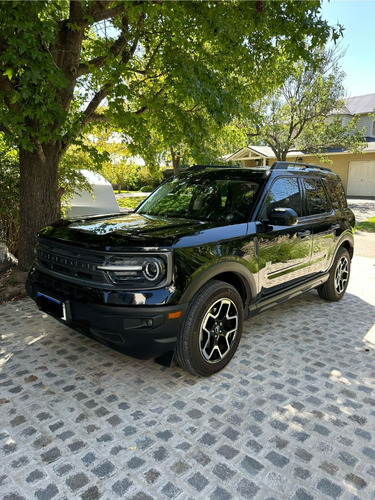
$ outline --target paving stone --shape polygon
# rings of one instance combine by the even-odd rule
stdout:
[[[129,478],[125,478],[115,482],[112,486],[112,491],[119,497],[123,497],[125,493],[129,490],[133,483]]]
[[[288,425],[278,420],[273,420],[269,422],[270,424],[273,428],[282,432],[287,430],[288,429]]]
[[[95,474],[98,478],[103,479],[109,477],[113,474],[115,470],[115,467],[110,461],[106,460],[94,468],[92,470],[93,474]]]
[[[66,483],[69,488],[72,492],[75,492],[80,489],[87,485],[89,482],[89,478],[83,473],[78,473],[66,479]]]
[[[243,470],[245,472],[252,477],[257,475],[264,467],[264,465],[259,462],[251,457],[247,456],[245,456],[243,460],[240,462],[240,466]]]
[[[141,458],[139,457],[132,457],[126,464],[129,469],[134,470],[138,469],[147,462]]]
[[[363,489],[367,486],[367,482],[362,478],[353,473],[351,473],[346,475],[345,480],[353,485],[358,489]]]
[[[71,471],[72,471],[74,467],[73,466],[72,464],[59,464],[54,467],[54,470],[57,475],[61,477],[67,474]]]
[[[277,491],[279,493],[277,494],[282,494],[285,490],[287,486],[288,482],[288,478],[277,473],[273,471],[270,471],[266,476],[264,480],[265,485],[266,484],[271,488]]]
[[[13,492],[8,494],[7,493],[4,497],[3,495],[3,500],[27,500],[26,497],[23,496],[17,493]]]
[[[30,472],[26,478],[26,482],[32,484],[40,480],[45,477],[45,472],[39,469],[35,469],[31,472]]]
[[[335,465],[326,461],[323,461],[319,466],[319,468],[323,469],[326,472],[331,475],[335,475],[339,469],[340,468]]]
[[[227,481],[231,479],[236,473],[237,472],[233,469],[229,468],[226,464],[220,463],[213,468],[213,472],[217,477],[223,481]]]
[[[166,498],[170,498],[171,499],[175,498],[180,494],[182,490],[169,481],[161,490],[161,492]]]
[[[375,461],[375,449],[368,447],[364,447],[362,451],[365,456]]]
[[[250,449],[253,453],[258,454],[263,448],[263,446],[259,443],[256,441],[251,439],[245,443],[245,446]]]
[[[200,472],[196,472],[195,474],[188,479],[188,483],[198,492],[200,493],[209,483],[209,482],[206,477],[201,474]]]
[[[61,450],[56,447],[53,448],[41,454],[41,459],[42,457],[43,462],[50,463],[51,463],[59,459],[62,455],[62,454]]]
[[[229,460],[235,457],[239,452],[234,448],[228,445],[222,445],[216,450],[219,455],[221,455],[228,460]]]
[[[349,453],[345,451],[340,451],[339,456],[338,458],[344,463],[349,466],[352,467],[353,467],[357,464],[358,460],[358,459]]]
[[[106,421],[113,427],[115,427],[123,423],[123,420],[117,415],[113,415]]]
[[[85,447],[88,446],[86,445],[88,444],[81,440],[76,440],[68,445],[69,450],[73,453],[76,453],[80,451]]]
[[[193,456],[195,457],[193,457],[196,462],[201,465],[204,466],[208,465],[211,461],[211,458],[206,454],[200,450],[200,451]]]
[[[328,436],[331,432],[327,427],[317,424],[313,427],[312,431],[316,432],[323,436]]]
[[[162,462],[169,457],[169,452],[162,446],[161,446],[152,452],[152,456],[156,462]]]
[[[340,498],[343,492],[343,488],[335,483],[327,479],[321,479],[318,483],[316,487],[318,490],[328,497],[331,498],[335,499]]]
[[[371,441],[372,439],[372,437],[370,433],[360,428],[356,428],[358,429],[355,429],[355,435],[356,435],[367,441]]]
[[[161,440],[166,442],[170,440],[173,436],[173,434],[171,431],[167,430],[166,431],[158,432],[156,433],[156,437]]]
[[[239,481],[239,482],[237,486],[237,491],[240,495],[243,498],[248,499],[252,499],[256,496],[260,489],[261,488],[254,483],[255,482],[250,481],[245,478],[244,478]]]
[[[102,496],[102,495],[98,487],[97,486],[93,486],[91,487],[90,487],[80,495],[81,500],[99,500]]]
[[[301,460],[306,463],[310,463],[313,458],[313,455],[304,449],[300,448],[299,448],[295,451],[295,455]]]
[[[59,491],[57,487],[54,483],[50,483],[47,487],[43,489],[39,489],[35,491],[35,497],[39,500],[49,500],[57,496],[59,492]]]
[[[309,493],[303,488],[298,488],[292,498],[294,500],[314,500],[314,496]]]
[[[171,470],[178,476],[186,473],[191,468],[189,464],[182,460],[178,460],[171,466]]]
[[[293,471],[293,475],[296,479],[305,480],[306,480],[311,477],[311,473],[309,470],[302,467],[296,466]]]
[[[274,451],[271,451],[264,457],[268,460],[274,465],[277,467],[282,468],[286,466],[290,461],[289,459],[282,455]]]
[[[0,348],[12,353],[0,371],[0,411],[2,426],[0,433],[0,460],[7,465],[0,475],[1,500],[12,494],[28,500],[42,498],[98,500],[104,498],[194,500],[198,499],[311,500],[375,500],[375,451],[373,433],[375,426],[375,349],[365,350],[361,340],[372,326],[373,306],[349,292],[339,303],[321,303],[315,291],[292,300],[247,321],[240,347],[230,364],[221,373],[206,379],[191,376],[175,365],[168,369],[149,361],[135,360],[89,339],[43,314],[28,300],[0,305]],[[38,380],[25,382],[34,373]],[[18,325],[10,326],[16,317]]]
[[[162,474],[158,471],[154,469],[150,469],[144,473],[145,480],[146,480],[148,484],[153,484],[158,480],[161,475]]]

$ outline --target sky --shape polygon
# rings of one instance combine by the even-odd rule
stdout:
[[[347,91],[347,97],[351,97],[373,93],[375,93],[375,39],[374,35],[375,9],[375,0],[330,0],[332,1],[323,0],[322,15],[331,25],[341,24],[345,28],[343,39],[341,43],[342,47],[347,49],[345,55],[339,62],[343,70],[346,74],[346,78],[344,84]]]

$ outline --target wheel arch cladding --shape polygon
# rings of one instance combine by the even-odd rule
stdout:
[[[204,284],[211,280],[217,280],[225,282],[231,285],[238,291],[245,309],[249,304],[252,297],[256,296],[256,286],[254,277],[247,268],[240,264],[235,262],[229,262],[225,263],[219,263],[200,273],[198,275],[192,282],[181,298],[181,302],[187,302],[191,300]]]

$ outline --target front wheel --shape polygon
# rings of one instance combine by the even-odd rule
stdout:
[[[212,280],[202,287],[193,298],[180,331],[175,354],[176,360],[180,366],[194,375],[209,376],[224,368],[232,358],[238,346],[241,337],[243,326],[243,305],[240,295],[234,287],[224,282]]]
[[[320,297],[329,301],[337,301],[341,299],[345,293],[349,282],[351,262],[350,261],[350,257],[348,252],[345,248],[341,247],[338,251],[330,271],[330,274],[328,279],[318,290]]]

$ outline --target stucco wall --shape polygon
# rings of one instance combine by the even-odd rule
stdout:
[[[303,163],[310,163],[318,165],[325,166],[329,168],[340,176],[342,180],[346,193],[347,191],[349,163],[349,162],[354,161],[375,161],[375,151],[374,153],[358,154],[329,155],[329,157],[332,161],[332,164],[322,164],[317,161],[316,157],[312,155],[303,157]]]
[[[326,164],[320,163],[314,155],[307,155],[302,157],[288,157],[288,160],[292,162],[301,161],[304,163],[309,163],[317,165],[324,166],[329,168],[340,176],[344,186],[345,191],[347,193],[349,164],[352,161],[375,161],[375,152],[370,153],[356,154],[338,154],[328,155],[332,163],[330,164]],[[255,160],[242,160],[241,163],[246,167],[255,167]],[[271,166],[275,160],[274,158],[269,158],[269,165]]]

